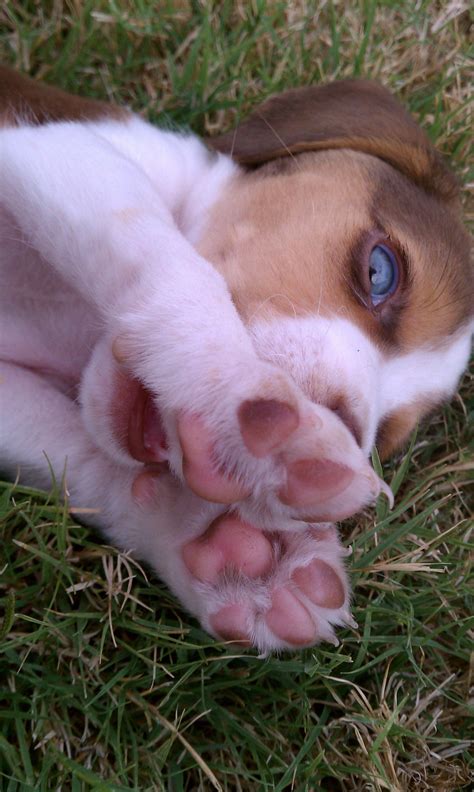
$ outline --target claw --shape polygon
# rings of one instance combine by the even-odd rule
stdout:
[[[376,500],[378,496],[382,493],[386,496],[389,503],[389,508],[392,509],[394,504],[394,496],[391,489],[388,484],[379,477],[371,467],[365,475],[369,482],[370,490],[373,500]]]
[[[359,628],[359,625],[349,612],[343,612],[342,616],[344,620],[347,625],[348,626],[355,630]]]
[[[393,509],[394,503],[394,496],[392,491],[389,485],[384,482],[383,480],[379,479],[380,492],[384,494],[387,498],[389,505],[389,510]]]

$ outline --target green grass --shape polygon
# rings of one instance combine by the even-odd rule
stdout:
[[[398,486],[395,510],[388,514],[384,505],[343,526],[344,541],[353,547],[354,614],[360,628],[341,632],[341,645],[263,659],[211,641],[159,583],[70,517],[57,498],[6,483],[0,485],[0,517],[2,528],[0,599],[4,613],[0,636],[0,788],[6,792],[78,790],[251,790],[328,790],[459,790],[469,785],[472,726],[467,702],[472,676],[472,576],[469,545],[473,526],[467,486],[474,466],[469,423],[474,403],[473,379],[466,376],[460,395],[420,430],[409,452],[386,467],[385,478]],[[466,185],[473,181],[468,69],[470,17],[458,4],[375,0],[356,2],[152,2],[7,1],[0,12],[2,60],[67,89],[130,104],[155,122],[190,126],[202,134],[224,129],[262,97],[288,86],[352,75],[380,78],[406,102],[453,164]]]

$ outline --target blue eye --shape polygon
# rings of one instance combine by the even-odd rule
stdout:
[[[398,267],[395,255],[393,254],[391,250],[383,245],[376,245],[372,250],[369,259],[369,269],[370,291],[373,305],[376,305],[382,302],[395,291],[398,284]]]

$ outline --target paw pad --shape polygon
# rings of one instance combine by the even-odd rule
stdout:
[[[233,515],[216,520],[202,535],[183,546],[182,555],[195,591],[196,609],[205,627],[221,638],[243,642],[253,641],[261,650],[307,646],[323,639],[335,643],[333,626],[351,623],[348,607],[348,587],[342,558],[346,554],[337,539],[336,530],[327,526],[320,531],[314,528],[294,534],[274,532],[268,535]]]
[[[287,589],[283,588],[274,592],[272,598],[272,606],[265,616],[265,622],[274,634],[287,643],[295,646],[306,645],[314,643],[317,633],[315,620],[294,594]]]
[[[236,603],[226,606],[221,609],[211,617],[211,624],[213,629],[218,636],[224,640],[236,642],[244,646],[250,646],[250,642],[247,630],[247,614],[245,608],[241,605]]]
[[[183,559],[188,569],[199,581],[215,583],[224,569],[232,569],[250,578],[262,577],[269,572],[273,559],[272,547],[262,532],[250,525],[230,516],[217,521],[200,537],[185,545],[183,549]]]
[[[240,428],[243,440],[248,450],[257,458],[265,456],[278,448],[298,426],[299,417],[295,408],[286,403],[275,400],[267,400],[261,399],[245,401],[240,407],[238,414]]]

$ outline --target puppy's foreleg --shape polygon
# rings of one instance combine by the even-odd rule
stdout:
[[[242,441],[237,412],[243,401],[262,398],[298,401],[284,374],[258,360],[250,339],[234,307],[224,281],[217,271],[197,253],[178,230],[171,213],[144,172],[86,124],[62,123],[33,128],[4,129],[0,135],[0,199],[20,232],[54,269],[100,310],[111,346],[118,336],[115,354],[125,356],[132,373],[140,378],[158,398],[161,411],[167,414],[168,433],[173,436],[172,417],[180,412],[199,412],[222,440],[217,455],[235,467],[246,457],[250,483],[257,467]],[[175,470],[180,471],[180,453],[175,432],[172,459]]]
[[[211,500],[239,500],[253,492],[257,505],[267,492],[266,510],[277,511],[280,517],[290,515],[295,487],[280,500],[273,496],[286,490],[289,477],[304,487],[304,507],[328,498],[325,490],[321,496],[319,458],[314,461],[323,429],[329,436],[324,464],[335,461],[335,492],[355,478],[354,495],[348,507],[350,514],[379,491],[361,453],[343,424],[337,426],[337,443],[330,442],[333,432],[329,415],[319,413],[280,369],[259,359],[232,302],[224,280],[207,261],[201,258],[178,230],[170,211],[145,173],[87,124],[61,123],[0,131],[0,198],[19,231],[52,267],[98,308],[103,319],[106,342],[102,347],[105,357],[115,353],[153,393],[167,429],[171,466],[200,495]],[[230,474],[238,481],[237,493],[227,491],[221,480]],[[183,472],[181,450],[184,445],[188,465]],[[337,448],[337,459],[332,460],[332,448]]]

